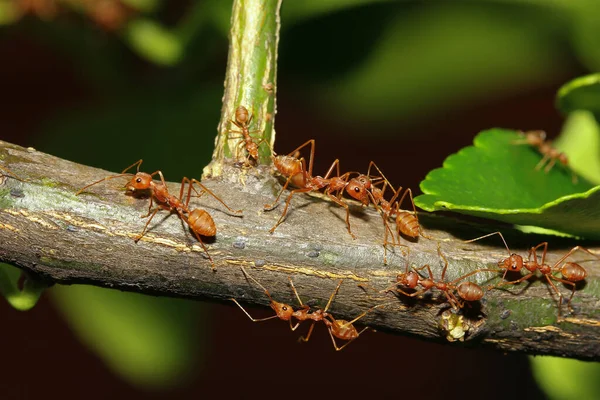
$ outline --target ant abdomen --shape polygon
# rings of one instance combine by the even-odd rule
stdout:
[[[587,276],[586,270],[580,265],[576,263],[572,262],[567,262],[561,267],[560,271],[563,277],[567,280],[572,282],[576,282],[584,280]]]
[[[413,238],[418,238],[420,231],[420,225],[416,216],[410,212],[404,211],[398,211],[396,218],[396,224],[398,232],[408,237]]]
[[[249,113],[247,109],[243,106],[239,106],[236,110],[235,113],[235,119],[239,124],[244,125],[249,121]]]
[[[208,212],[204,210],[200,209],[195,209],[190,212],[188,218],[188,222],[191,229],[198,234],[202,236],[211,237],[215,236],[217,231],[214,221]]]
[[[466,301],[477,301],[482,299],[484,295],[483,289],[478,285],[472,282],[467,281],[460,284],[456,289],[459,296]]]

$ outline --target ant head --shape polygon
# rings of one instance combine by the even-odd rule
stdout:
[[[149,188],[152,181],[151,175],[143,172],[137,172],[132,178],[125,186],[126,190],[129,192],[134,192],[137,190],[144,190]]]
[[[404,286],[411,288],[415,288],[418,284],[419,276],[416,272],[411,270],[405,273],[398,274],[397,277],[397,282]]]
[[[368,205],[369,201],[368,193],[367,188],[362,180],[360,175],[359,177],[351,179],[348,183],[347,188],[346,186],[346,191],[350,196],[356,200],[360,201],[364,206]]]
[[[521,270],[523,266],[523,258],[519,255],[515,254],[511,254],[509,257],[499,262],[498,265],[500,268],[505,269],[511,271],[517,271],[517,272]]]
[[[294,312],[293,308],[287,304],[274,301],[271,301],[271,306],[273,310],[274,310],[276,314],[281,320],[288,321],[291,319]]]

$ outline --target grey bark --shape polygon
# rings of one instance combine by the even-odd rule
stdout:
[[[203,207],[213,216],[218,228],[216,238],[207,245],[217,267],[214,272],[197,241],[176,215],[160,212],[151,223],[149,232],[137,243],[132,239],[143,230],[149,201],[125,195],[123,188],[126,178],[113,179],[94,186],[79,196],[74,195],[82,187],[112,173],[66,161],[40,152],[0,141],[0,166],[27,181],[16,180],[4,171],[0,191],[0,261],[16,265],[39,279],[64,284],[80,283],[164,296],[173,296],[214,301],[228,301],[232,296],[243,303],[269,305],[269,299],[262,290],[244,276],[241,266],[268,289],[274,300],[298,305],[287,279],[292,279],[303,301],[315,307],[324,307],[339,280],[343,282],[330,310],[336,318],[351,320],[372,306],[389,303],[372,311],[359,321],[377,330],[415,336],[439,342],[453,341],[461,345],[491,347],[501,351],[556,355],[589,360],[600,360],[600,324],[598,307],[600,300],[600,262],[583,253],[572,258],[588,270],[588,278],[575,294],[573,302],[575,313],[558,318],[556,297],[544,280],[488,291],[481,304],[465,308],[459,313],[452,312],[442,293],[435,291],[417,299],[378,292],[392,285],[397,273],[404,271],[407,261],[416,267],[429,263],[437,279],[444,265],[437,253],[438,241],[421,238],[415,242],[403,242],[411,248],[408,255],[402,246],[389,250],[388,265],[383,265],[383,226],[381,218],[374,210],[352,205],[351,226],[358,238],[353,241],[345,227],[343,209],[317,195],[300,195],[293,198],[287,218],[272,235],[268,232],[282,213],[283,204],[271,211],[263,211],[264,205],[272,202],[281,185],[267,167],[245,169],[225,164],[221,177],[203,182],[232,208],[244,210],[243,217],[231,216],[218,202],[206,195],[192,201],[193,207]],[[451,280],[477,268],[492,268],[507,254],[499,239],[466,244],[460,241],[495,229],[476,223],[466,223],[456,219],[420,214],[426,234],[440,240],[441,250],[449,262],[447,278]],[[479,273],[470,279],[485,286],[501,280],[497,273]],[[548,257],[554,261],[569,248],[556,248],[553,241]],[[450,333],[444,325],[449,319],[459,321],[459,327]],[[178,193],[179,183],[168,183],[172,193]],[[569,288],[557,285],[564,295],[569,295]],[[541,240],[534,237],[529,245],[537,244]]]

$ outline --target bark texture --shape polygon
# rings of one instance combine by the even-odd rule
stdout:
[[[389,287],[408,262],[414,266],[430,265],[435,277],[439,277],[444,264],[437,252],[438,241],[421,238],[415,242],[407,242],[410,252],[401,247],[389,250],[388,265],[383,265],[383,226],[380,216],[373,210],[352,206],[351,224],[358,238],[354,241],[345,229],[343,209],[319,196],[300,195],[294,197],[286,221],[271,235],[269,230],[280,216],[283,204],[271,211],[263,211],[263,205],[272,202],[281,185],[267,167],[243,169],[224,163],[222,176],[203,182],[234,209],[244,209],[243,217],[231,216],[218,202],[206,195],[192,201],[192,208],[202,207],[212,214],[219,232],[207,245],[216,265],[214,273],[197,241],[177,216],[162,212],[152,221],[149,232],[136,244],[133,239],[143,230],[149,201],[125,195],[122,187],[127,178],[114,179],[94,186],[79,196],[74,195],[80,188],[112,173],[66,161],[37,151],[0,141],[0,166],[27,181],[16,180],[3,170],[0,188],[0,261],[16,265],[41,279],[64,284],[83,283],[151,294],[226,302],[231,296],[244,303],[268,305],[270,300],[258,286],[244,276],[241,266],[268,289],[275,300],[298,305],[287,279],[292,279],[303,301],[315,307],[324,307],[339,280],[343,282],[330,310],[337,318],[351,320],[374,305],[389,303],[367,314],[360,322],[379,330],[416,336],[440,342],[453,341],[461,345],[493,347],[499,350],[563,356],[600,361],[600,261],[583,253],[572,257],[587,269],[588,277],[578,288],[573,301],[575,312],[558,319],[556,296],[543,279],[489,291],[482,302],[457,313],[451,311],[442,294],[436,291],[421,298],[407,298],[378,292]],[[467,244],[461,241],[496,229],[473,222],[465,223],[448,216],[420,215],[426,234],[440,240],[441,250],[449,262],[447,277],[449,281],[475,269],[493,267],[507,254],[499,239]],[[573,246],[552,242],[549,261],[556,260]],[[488,285],[501,279],[497,273],[479,273],[470,280]],[[526,238],[529,246],[539,243],[540,237]],[[570,292],[567,286],[556,285],[566,297]],[[179,184],[170,183],[169,190],[178,194]],[[515,242],[507,230],[509,245]],[[525,255],[522,248],[511,248]]]

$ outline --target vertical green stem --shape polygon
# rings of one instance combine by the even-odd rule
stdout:
[[[272,145],[275,137],[274,124],[275,113],[277,52],[280,26],[280,9],[282,0],[234,0],[231,20],[230,43],[222,110],[212,161],[204,170],[204,177],[220,176],[224,157],[237,157],[242,162],[246,156],[243,151],[236,154],[235,149],[241,139],[235,135],[228,139],[227,133],[231,130],[236,108],[241,105],[247,108],[254,115],[249,128],[256,140],[263,140]],[[270,163],[268,146],[260,146],[260,163]]]

